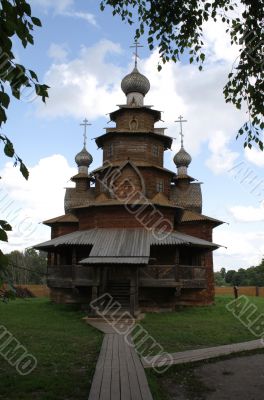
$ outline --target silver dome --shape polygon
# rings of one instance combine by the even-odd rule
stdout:
[[[144,96],[147,94],[150,89],[150,83],[148,79],[138,71],[139,70],[135,67],[132,72],[124,77],[121,83],[121,88],[126,95],[133,92],[140,93]]]
[[[190,164],[192,160],[192,159],[189,153],[182,147],[176,155],[175,155],[173,160],[177,167],[188,167]]]
[[[83,147],[83,149],[76,155],[75,160],[76,163],[78,167],[83,167],[81,166],[88,167],[89,167],[93,160],[93,158],[89,152],[87,151],[85,147]]]

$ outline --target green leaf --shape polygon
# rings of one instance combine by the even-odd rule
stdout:
[[[2,228],[3,229],[6,231],[12,231],[12,229],[11,225],[6,222],[8,221],[0,220],[0,225]]]
[[[10,98],[9,98],[8,94],[2,91],[2,93],[0,90],[0,101],[5,108],[8,108],[10,102]]]
[[[21,162],[20,165],[20,171],[25,179],[28,180],[29,175],[29,171],[28,170],[23,162]]]
[[[37,82],[38,80],[38,79],[37,75],[34,71],[30,70],[29,71],[29,72],[31,76],[31,78],[36,80]]]
[[[5,231],[6,230],[4,230],[0,228],[0,241],[3,241],[8,242],[8,237]]]
[[[39,18],[33,17],[31,17],[31,19],[34,25],[37,26],[41,27],[42,25],[42,24]]]
[[[13,157],[15,152],[14,149],[13,144],[9,141],[5,144],[4,149],[4,151],[5,155],[9,157]]]

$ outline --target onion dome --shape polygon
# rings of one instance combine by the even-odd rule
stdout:
[[[82,150],[76,155],[75,160],[76,163],[78,167],[89,167],[93,160],[93,158],[90,153],[86,150],[85,145]]]
[[[187,168],[190,164],[192,160],[192,159],[189,153],[182,147],[181,148],[178,153],[174,156],[174,160],[173,158],[175,164],[178,168],[181,167],[185,167]]]
[[[121,83],[121,88],[126,95],[130,93],[139,93],[143,95],[144,96],[147,94],[150,89],[150,83],[148,79],[138,71],[137,67],[134,67],[133,71],[129,74],[124,77]]]

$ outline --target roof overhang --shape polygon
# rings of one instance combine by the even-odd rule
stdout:
[[[122,114],[128,110],[132,110],[133,112],[142,111],[149,113],[153,115],[154,115],[155,121],[156,122],[160,120],[161,118],[161,112],[157,110],[152,109],[149,107],[143,106],[137,107],[133,107],[126,105],[127,106],[123,106],[118,109],[114,111],[109,114],[112,121],[116,121],[116,118],[121,114]]]
[[[145,263],[150,255],[150,246],[190,246],[203,248],[207,248],[213,250],[221,246],[214,243],[176,231],[168,232],[161,232],[153,230],[148,230],[144,228],[121,228],[117,229],[113,228],[109,229],[98,228],[82,231],[76,231],[36,245],[34,248],[40,250],[49,250],[69,246],[93,246],[88,257],[81,261],[89,264],[88,260],[91,260],[91,263],[96,263],[95,261],[100,259],[109,260],[113,263],[115,258],[126,260],[130,263]],[[130,260],[135,258],[135,262]]]
[[[114,136],[121,135],[134,137],[137,136],[144,136],[148,135],[152,138],[158,139],[158,140],[162,141],[166,149],[170,149],[172,144],[173,138],[169,136],[157,133],[151,132],[151,131],[147,133],[148,132],[134,131],[120,131],[116,130],[118,131],[107,132],[104,134],[95,138],[96,145],[100,148],[102,148],[103,144],[104,141],[113,137]]]

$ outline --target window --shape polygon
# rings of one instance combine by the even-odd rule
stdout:
[[[154,157],[158,157],[159,155],[159,147],[157,145],[153,145],[152,148],[152,153]]]
[[[156,183],[156,191],[159,192],[163,192],[164,190],[164,184],[163,180],[158,180]]]

